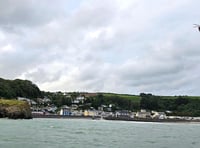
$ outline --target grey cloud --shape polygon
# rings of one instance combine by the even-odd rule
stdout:
[[[130,87],[137,88],[141,91],[162,92],[169,93],[171,92],[171,94],[178,89],[182,89],[189,85],[193,82],[194,83],[198,83],[198,79],[191,78],[191,76],[195,76],[198,74],[193,72],[199,69],[199,58],[199,54],[193,54],[196,53],[196,49],[191,49],[186,46],[179,44],[174,43],[170,48],[155,51],[142,59],[138,59],[137,61],[131,61],[127,64],[124,64],[119,70],[120,78],[125,85],[129,85]],[[191,42],[187,42],[187,44],[191,45]]]
[[[37,83],[39,83],[52,82],[60,79],[62,72],[60,71],[55,71],[54,74],[52,74],[48,71],[44,70],[46,69],[39,68],[38,69],[32,72],[29,72],[25,74],[25,77],[27,77],[31,79],[33,81]]]
[[[118,1],[92,1],[82,1],[68,10],[69,6],[67,7],[68,1],[50,2],[45,0],[41,2],[33,1],[17,0],[17,2],[9,1],[0,1],[0,76],[7,78],[14,78],[18,77],[32,80],[37,83],[41,88],[46,90],[97,91],[112,91],[122,93],[138,93],[142,91],[147,91],[164,94],[179,93],[192,93],[197,94],[199,79],[198,75],[200,67],[199,66],[199,33],[191,27],[197,21],[194,17],[199,16],[196,0],[192,3],[187,0],[173,2],[170,6],[167,1],[159,2],[147,2],[144,0],[127,3]],[[9,45],[15,50],[7,52],[2,49]]]
[[[33,0],[29,1],[23,0],[18,0],[14,1],[10,0],[2,0],[0,3],[0,17],[1,25],[3,25],[15,27],[15,25],[29,26],[40,25],[43,23],[47,22],[50,20],[59,16],[60,11],[57,11],[56,5],[58,8],[60,4],[61,6],[63,2],[62,0],[57,2],[52,2],[45,0],[39,3],[37,1]]]

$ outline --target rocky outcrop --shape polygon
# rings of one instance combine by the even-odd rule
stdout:
[[[32,117],[32,116],[29,104],[28,103],[24,101],[10,100],[6,100],[0,99],[0,118],[4,118],[17,119],[31,119]]]

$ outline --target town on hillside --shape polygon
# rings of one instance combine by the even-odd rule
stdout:
[[[33,116],[36,115],[54,115],[68,117],[74,117],[78,116],[85,117],[95,116],[99,117],[107,117],[135,119],[166,119],[170,118],[177,119],[177,118],[192,119],[200,117],[200,96],[160,96],[154,95],[150,93],[141,93],[138,95],[123,94],[107,93],[103,92],[99,93],[79,92],[51,92],[41,91],[35,84],[28,80],[14,79],[16,80],[7,80],[0,77],[0,98],[7,99],[16,99],[26,101],[30,104]]]
[[[198,120],[198,117],[182,116],[174,115],[173,112],[169,110],[161,111],[152,110],[144,108],[137,108],[135,109],[133,104],[131,104],[128,100],[128,104],[119,99],[122,107],[115,102],[109,101],[106,102],[102,94],[98,93],[78,93],[72,92],[74,93],[53,92],[55,93],[46,93],[46,97],[45,95],[44,98],[29,99],[24,97],[18,97],[17,99],[22,101],[26,101],[30,104],[32,112],[33,117],[48,117],[49,115],[57,117],[61,116],[64,117],[91,117],[108,119],[112,119],[117,120],[115,119],[132,120],[136,119],[147,120],[166,120],[170,119],[187,120]],[[130,107],[123,107],[123,103]],[[117,96],[113,97],[117,100],[118,98]],[[58,98],[59,95],[59,100]]]

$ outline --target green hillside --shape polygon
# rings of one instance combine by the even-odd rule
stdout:
[[[18,79],[14,80],[8,80],[0,78],[0,98],[5,98],[9,99],[12,98],[21,97],[34,98],[41,97],[42,94],[41,93],[40,89],[34,84],[31,81],[27,80],[22,80]]]

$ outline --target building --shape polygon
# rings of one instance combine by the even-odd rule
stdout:
[[[85,97],[83,96],[80,96],[76,97],[76,99],[72,102],[76,104],[83,103],[84,103]]]
[[[166,119],[167,117],[165,113],[164,112],[160,112],[152,111],[152,115],[153,113],[152,118],[157,119]]]
[[[72,112],[71,113],[71,108],[65,105],[66,106],[61,107],[60,114],[61,115],[71,116]]]
[[[136,117],[139,118],[151,118],[151,113],[146,111],[147,110],[141,110],[141,111],[136,113]]]
[[[43,98],[37,98],[37,102],[39,102],[39,104],[47,104],[51,102],[51,100],[49,98],[45,97]]]
[[[116,117],[130,117],[131,113],[130,115],[130,111],[126,110],[119,110],[121,111],[116,111],[115,114]]]
[[[25,101],[29,103],[30,106],[34,106],[38,104],[34,101],[30,99],[22,97],[17,97],[17,100],[21,101]]]
[[[83,116],[83,113],[81,109],[81,111],[75,110],[73,110],[71,115],[74,116]]]
[[[85,110],[83,113],[84,116],[97,116],[98,114],[98,112],[94,110]]]

